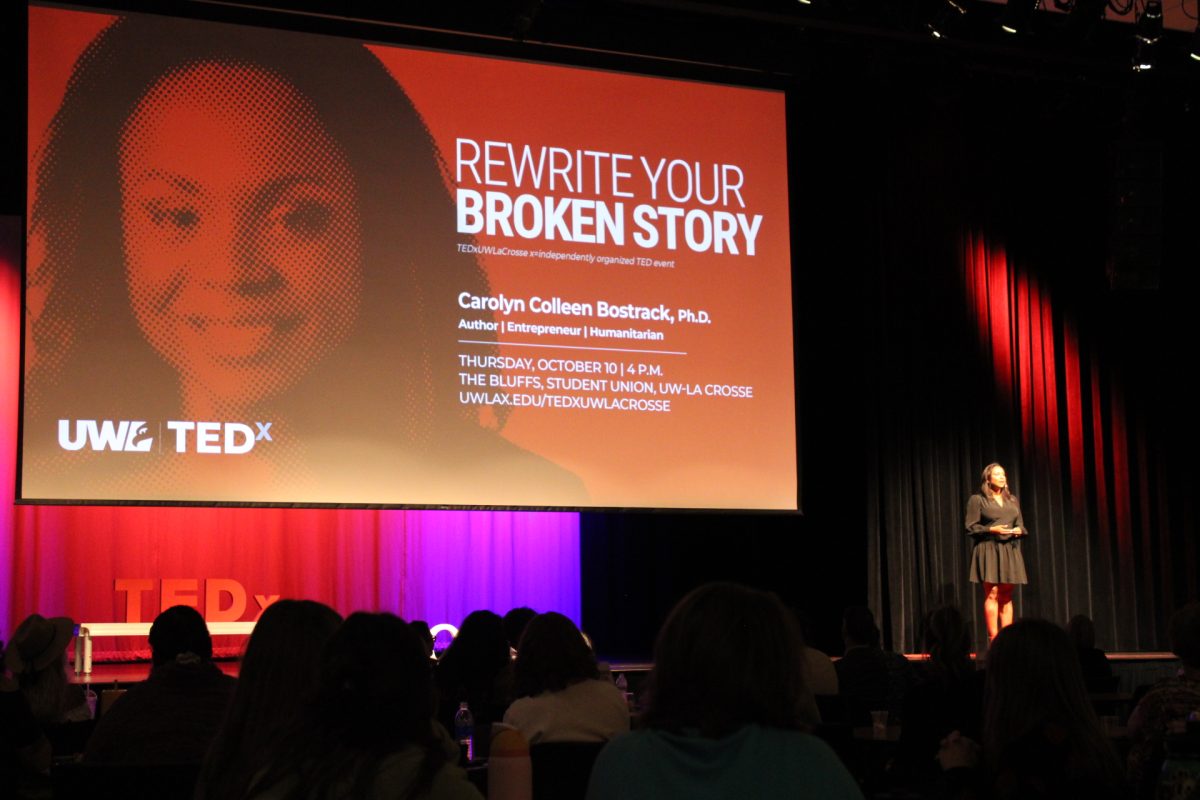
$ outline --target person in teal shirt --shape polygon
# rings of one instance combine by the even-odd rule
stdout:
[[[712,583],[694,590],[674,608],[657,637],[643,730],[613,739],[598,756],[589,782],[588,800],[656,798],[821,798],[825,800],[862,800],[861,789],[828,745],[807,731],[817,721],[803,671],[802,640],[793,617],[775,595],[728,583]]]

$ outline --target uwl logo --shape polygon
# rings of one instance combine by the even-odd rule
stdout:
[[[94,420],[76,420],[73,435],[70,420],[59,419],[58,424],[58,441],[63,450],[78,451],[87,446],[96,451],[106,450],[132,452],[150,452],[154,438],[147,436],[148,430],[143,420],[98,421]]]

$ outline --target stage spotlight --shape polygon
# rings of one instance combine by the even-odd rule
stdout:
[[[1141,42],[1151,46],[1160,40],[1163,30],[1163,10],[1161,0],[1146,0],[1142,13],[1137,19],[1135,36]]]
[[[1141,13],[1137,18],[1135,31],[1136,51],[1132,66],[1134,72],[1150,72],[1156,67],[1156,45],[1162,36],[1163,28],[1163,12],[1161,0],[1146,0]]]
[[[1136,51],[1132,64],[1132,69],[1136,72],[1148,72],[1154,70],[1157,62],[1156,49],[1152,43],[1147,43],[1139,38]]]
[[[1028,30],[1033,13],[1040,4],[1042,0],[1008,0],[1001,22],[1001,28],[1005,33],[1016,34]]]
[[[927,25],[927,29],[934,38],[939,39],[947,37],[964,18],[967,10],[955,0],[947,0]]]

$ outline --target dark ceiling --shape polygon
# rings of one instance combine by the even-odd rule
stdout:
[[[817,82],[853,93],[863,83],[956,81],[977,74],[1087,86],[1089,91],[1108,86],[1122,95],[1159,96],[1191,103],[1200,77],[1200,63],[1187,58],[1191,33],[1167,29],[1157,47],[1154,75],[1135,74],[1131,67],[1136,51],[1133,24],[1041,10],[1033,13],[1028,27],[1015,36],[1000,31],[1005,5],[979,0],[954,0],[966,14],[950,14],[953,24],[943,39],[931,37],[928,24],[947,8],[947,0],[743,0],[739,2],[702,2],[698,0],[444,0],[426,3],[349,0],[85,0],[77,5],[151,11],[356,35],[367,38],[746,83],[765,83],[800,92]],[[0,55],[8,76],[0,171],[0,213],[21,213],[24,205],[24,3],[8,3],[0,13]],[[1181,20],[1179,2],[1170,0],[1177,27]]]
[[[1128,70],[1135,50],[1133,18],[1146,0],[1113,0],[1110,6],[1132,5],[1124,18],[1110,12],[1107,22],[1094,12],[1083,14],[1089,0],[1043,0],[1047,10],[1032,12],[1028,26],[1017,35],[1002,32],[1000,22],[1008,10],[1003,3],[974,0],[955,0],[965,14],[952,14],[945,38],[937,42],[930,34],[929,24],[943,14],[948,0],[745,0],[741,2],[705,2],[698,0],[449,0],[431,3],[336,2],[332,0],[258,0],[254,2],[199,0],[178,4],[184,8],[241,6],[278,9],[290,13],[465,33],[483,37],[702,62],[787,75],[803,69],[803,53],[815,46],[841,46],[846,48],[913,47],[967,55],[980,62],[1011,60]],[[1191,33],[1168,28],[1189,23],[1179,0],[1169,0],[1168,27],[1159,48],[1165,69],[1193,67],[1186,53]],[[1078,6],[1076,13],[1053,13],[1058,5]]]

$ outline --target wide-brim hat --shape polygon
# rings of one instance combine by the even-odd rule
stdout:
[[[61,657],[74,634],[75,624],[69,617],[55,617],[47,619],[37,614],[33,614],[24,620],[13,633],[5,651],[5,664],[15,674],[28,671],[42,670],[53,664]]]

